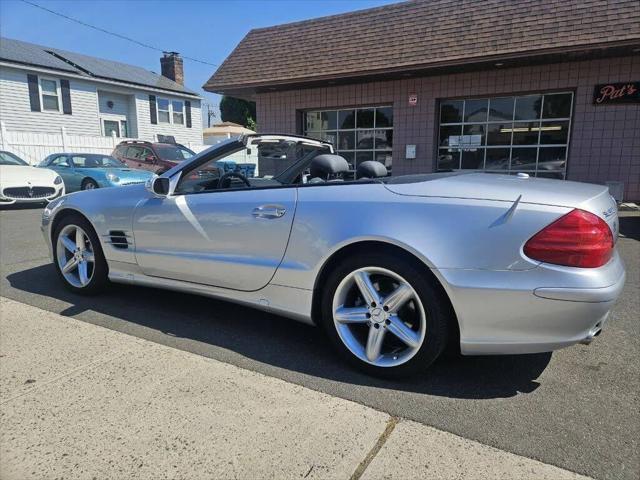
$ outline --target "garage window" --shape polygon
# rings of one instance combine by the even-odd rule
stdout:
[[[540,177],[565,179],[573,96],[572,92],[552,93],[468,99],[445,99],[440,101],[438,144],[438,170],[472,169],[503,173],[525,172]]]
[[[375,160],[384,164],[391,174],[392,162],[393,130],[393,110],[391,106],[376,106],[374,107],[309,111],[305,112],[303,122],[305,135],[315,138],[331,142],[339,155],[343,156],[349,163],[354,170],[358,163],[369,160]]]

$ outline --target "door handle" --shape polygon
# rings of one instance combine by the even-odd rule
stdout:
[[[286,211],[284,207],[280,205],[263,205],[253,209],[252,214],[254,217],[261,218],[279,218],[285,215]]]

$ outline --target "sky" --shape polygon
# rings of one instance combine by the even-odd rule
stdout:
[[[219,65],[250,29],[252,29],[395,3],[399,0],[139,0],[27,0],[60,13],[107,30],[123,35],[166,51],[177,51],[183,55]],[[11,38],[136,65],[156,72],[160,71],[160,52],[103,33],[41,10],[20,0],[0,0],[0,36]],[[217,116],[212,122],[220,121],[218,107],[220,96],[203,91],[202,86],[215,71],[215,66],[184,60],[185,85],[202,96],[212,106]]]

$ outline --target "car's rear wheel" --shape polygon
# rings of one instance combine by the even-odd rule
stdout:
[[[108,282],[108,268],[98,238],[89,222],[81,216],[73,215],[63,219],[56,227],[53,238],[53,244],[56,270],[67,288],[75,293],[88,294],[95,294],[102,290]]]
[[[81,189],[82,190],[89,190],[99,188],[98,184],[93,180],[91,179],[86,179],[82,182]]]
[[[406,257],[383,253],[374,255],[368,254],[356,255],[342,262],[329,276],[323,292],[322,305],[322,325],[334,345],[350,362],[368,373],[380,376],[395,377],[410,375],[426,370],[443,351],[447,343],[449,315],[448,304],[435,280],[425,273],[417,264]]]

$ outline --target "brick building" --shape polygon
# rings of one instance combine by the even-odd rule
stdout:
[[[636,0],[491,0],[483,1],[434,0],[408,2],[250,31],[205,85],[206,90],[256,101],[259,131],[305,134],[332,141],[340,154],[352,163],[374,159],[385,163],[393,175],[454,169],[479,169],[491,172],[527,172],[532,175],[598,183],[622,182],[626,201],[640,201],[640,2]]]

